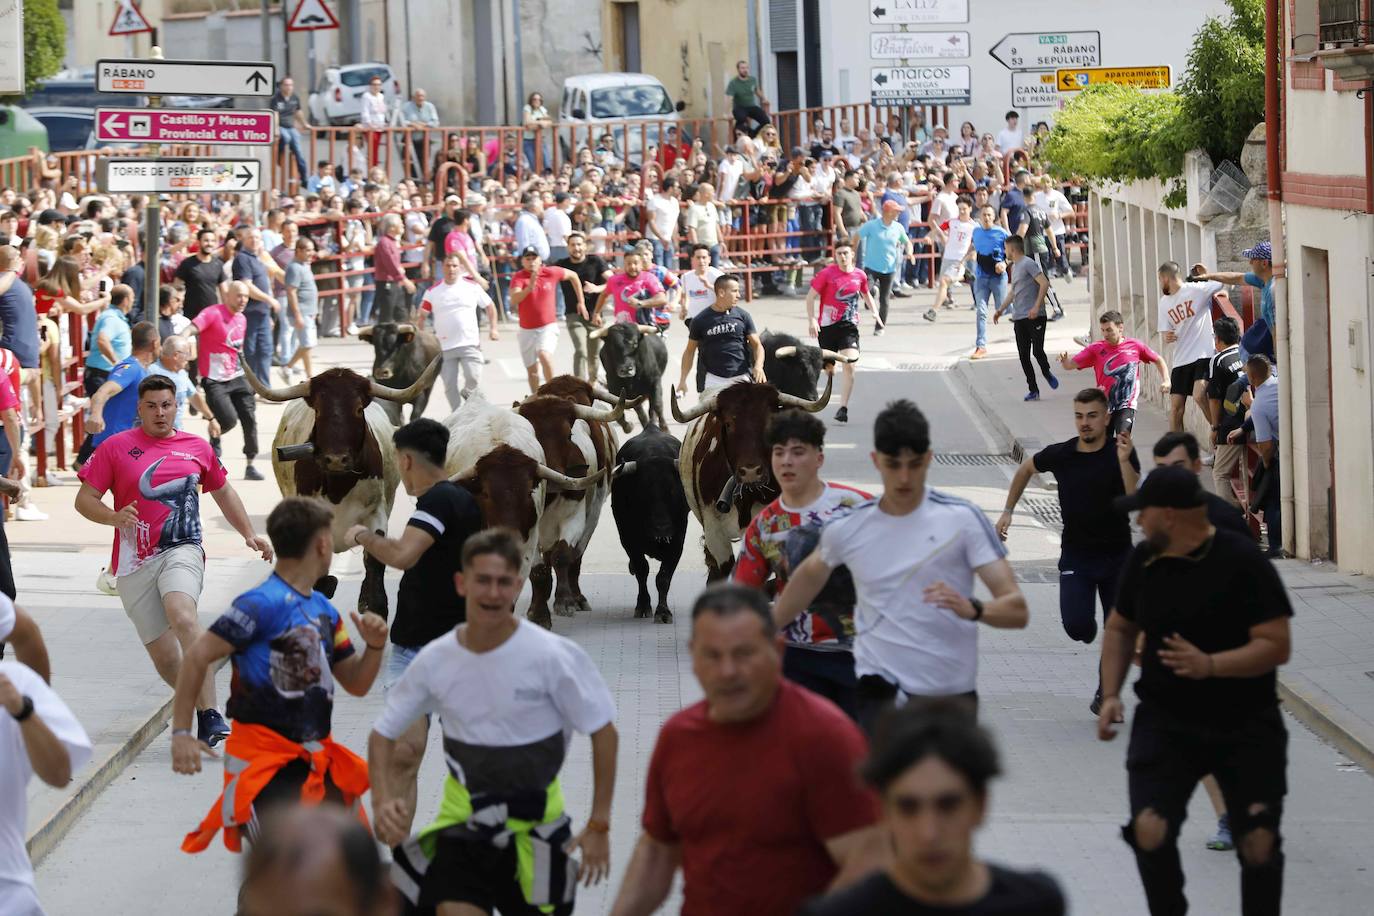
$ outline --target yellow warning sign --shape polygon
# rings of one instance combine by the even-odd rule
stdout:
[[[1144,89],[1167,89],[1171,83],[1170,66],[1143,66],[1118,68],[1104,67],[1061,69],[1056,70],[1056,86],[1061,91],[1079,91],[1094,85],[1114,84]]]

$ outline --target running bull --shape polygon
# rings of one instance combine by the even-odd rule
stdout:
[[[374,351],[372,378],[386,387],[405,389],[412,385],[441,353],[439,340],[431,330],[420,330],[408,323],[383,322],[361,330],[358,335],[359,339],[370,342]],[[432,382],[420,391],[412,402],[409,417],[412,422],[422,416],[432,392]],[[382,405],[394,425],[400,426],[402,419],[401,403],[394,401],[385,401]]]
[[[835,352],[804,343],[793,335],[765,330],[760,338],[765,352],[764,371],[766,379],[782,393],[813,400],[818,396],[818,384],[821,373],[829,371],[829,366],[837,361],[846,363],[846,358]]]
[[[588,336],[603,339],[600,359],[606,374],[607,386],[611,394],[628,398],[647,397],[649,406],[648,413],[656,419],[660,427],[666,430],[667,426],[663,411],[662,394],[662,379],[668,360],[667,348],[662,338],[654,327],[626,322],[616,322],[594,330]],[[641,426],[648,426],[649,418],[642,406],[635,406]]]
[[[655,425],[650,425],[622,445],[617,453],[611,490],[611,504],[621,544],[629,559],[630,571],[638,581],[638,592],[634,617],[647,618],[652,613],[647,584],[650,558],[658,560],[660,565],[655,581],[659,600],[652,611],[656,623],[671,623],[673,619],[667,600],[672,578],[683,551],[689,510],[678,468],[681,442]]]

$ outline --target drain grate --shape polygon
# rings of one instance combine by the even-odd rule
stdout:
[[[1024,584],[1059,584],[1059,571],[1057,566],[1042,563],[1028,562],[1011,562],[1018,581]]]
[[[1054,530],[1061,530],[1063,526],[1062,511],[1058,499],[1054,497],[1027,497],[1022,500],[1022,504],[1027,507],[1032,515],[1048,527]]]
[[[955,466],[984,466],[1011,465],[1017,463],[1012,455],[999,453],[946,453],[936,452],[932,459],[935,464]]]
[[[909,372],[940,372],[947,371],[950,367],[949,363],[935,362],[925,362],[921,363],[899,363],[897,366],[898,371]]]

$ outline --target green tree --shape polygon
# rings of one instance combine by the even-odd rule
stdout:
[[[31,92],[39,81],[60,71],[65,53],[65,24],[58,8],[58,0],[24,0],[24,46],[26,89]]]

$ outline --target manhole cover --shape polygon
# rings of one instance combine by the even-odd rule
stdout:
[[[944,453],[936,452],[933,457],[934,464],[957,466],[988,466],[1017,464],[1015,460],[1011,454],[991,453]]]

